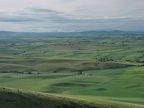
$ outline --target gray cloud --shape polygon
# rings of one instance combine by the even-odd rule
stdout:
[[[1,16],[0,17],[0,22],[15,22],[13,23],[18,22],[16,23],[23,22],[44,22],[59,23],[82,23],[86,21],[87,20],[82,20],[78,19],[74,16],[69,15],[62,12],[57,11],[45,8],[38,8],[34,7],[36,8],[31,8],[25,9],[21,11],[16,12],[6,13],[0,12]]]
[[[24,31],[22,30],[29,31],[65,31],[84,30],[92,30],[109,29],[128,30],[143,30],[144,26],[144,20],[143,16],[132,17],[128,17],[129,15],[127,17],[119,16],[93,16],[89,15],[85,16],[86,15],[81,15],[79,16],[74,14],[70,14],[63,12],[55,10],[45,8],[33,7],[35,8],[30,8],[24,9],[20,11],[7,13],[0,13],[1,14],[0,19],[0,25],[1,25],[0,29],[7,29],[17,31]],[[139,12],[137,11],[143,12],[137,9],[136,11]],[[81,12],[80,10],[79,13]]]
[[[23,22],[27,22],[38,21],[38,20],[31,18],[18,16],[17,17],[11,16],[6,17],[8,16],[3,16],[1,17],[0,18],[0,22],[18,22],[16,23]]]
[[[1,16],[0,17],[0,22],[18,22],[16,23],[22,22],[26,22],[39,21],[38,19],[34,18],[31,16],[25,14],[13,13],[4,13],[0,12]]]
[[[36,13],[47,13],[56,14],[60,14],[62,12],[55,11],[50,9],[42,8],[30,8],[29,10]]]
[[[29,8],[29,9],[15,13],[4,13],[0,12],[1,16],[0,17],[0,22],[31,22],[46,21],[53,21],[56,20],[54,21],[63,20],[66,19],[61,15],[59,15],[63,13],[56,11],[48,9],[42,8]]]

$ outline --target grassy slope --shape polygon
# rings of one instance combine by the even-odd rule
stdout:
[[[65,95],[65,96],[70,95],[76,97],[84,97],[89,100],[89,98],[93,98],[90,100],[94,100],[95,97],[101,97],[102,99],[113,100],[132,103],[140,104],[144,104],[143,98],[144,82],[144,78],[143,80],[144,75],[143,71],[144,67],[128,67],[130,68],[112,69],[101,70],[91,71],[87,71],[82,74],[88,74],[86,75],[76,75],[73,73],[39,73],[41,74],[34,73],[30,75],[29,74],[5,73],[1,73],[0,76],[0,85],[3,86],[12,87],[16,88],[29,90],[41,92],[58,94]]]
[[[143,106],[139,105],[132,104],[128,104],[120,102],[109,101],[97,99],[95,102],[90,102],[78,99],[73,98],[53,95],[41,93],[39,93],[27,91],[15,89],[12,89],[3,87],[1,88],[0,89],[0,107],[3,108],[144,108]]]

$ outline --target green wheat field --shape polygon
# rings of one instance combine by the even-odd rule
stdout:
[[[0,108],[144,108],[144,33],[136,32],[130,32],[115,31],[111,32],[94,32],[50,33],[18,33],[12,32],[4,33],[0,33]]]

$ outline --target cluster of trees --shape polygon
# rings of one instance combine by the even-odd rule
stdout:
[[[144,63],[144,61],[136,60],[125,60],[128,62],[133,62],[140,63]]]
[[[82,75],[83,74],[83,70],[79,70],[75,71],[78,72],[74,75]]]
[[[18,71],[14,70],[12,71],[1,71],[0,73],[17,73],[22,74],[27,73],[28,74],[32,74],[32,72],[30,71]]]
[[[104,57],[99,59],[98,60],[98,61],[102,62],[113,61],[117,61],[115,60],[110,58]],[[144,63],[144,61],[138,60],[124,60],[128,62],[129,62],[133,63],[131,62],[140,63]]]
[[[102,62],[113,61],[114,61],[114,60],[110,58],[105,57],[103,58],[98,59],[98,61]]]

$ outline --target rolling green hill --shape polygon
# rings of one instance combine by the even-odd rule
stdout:
[[[6,34],[3,31],[0,35],[0,86],[2,86],[0,92],[0,108],[43,108],[48,108],[46,107],[55,108],[142,108],[144,105],[144,48],[143,50],[144,42],[144,33],[132,32],[126,32],[117,31],[113,32],[96,32],[62,33],[12,33],[10,32]]]
[[[102,99],[111,100],[119,102],[126,102],[135,104],[144,105],[144,97],[143,93],[144,87],[144,74],[143,67],[130,67],[126,68],[112,69],[85,71],[84,70],[83,75],[79,75],[75,74],[78,72],[71,73],[67,72],[55,73],[30,73],[32,74],[24,73],[0,73],[0,85],[3,86],[27,90],[29,90],[46,93],[51,93],[57,95],[71,97],[71,96],[77,98],[84,99],[85,97],[85,101],[87,101],[91,100],[91,103],[93,100],[97,100],[97,96],[98,97]]]
[[[128,33],[124,32],[116,34],[115,32],[88,32],[84,33],[40,33],[36,34],[32,33],[21,33],[9,34],[9,36],[0,36],[0,72],[4,72],[21,71],[19,72],[27,71],[40,72],[65,71],[86,70],[90,70],[110,68],[117,68],[133,66],[143,66],[144,60],[144,52],[143,48],[144,44],[143,40],[144,34],[142,33],[133,33],[128,32]]]

